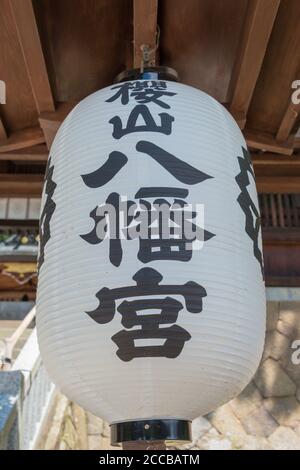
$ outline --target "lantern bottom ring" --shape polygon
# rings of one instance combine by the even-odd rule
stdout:
[[[191,421],[172,419],[151,419],[149,420],[141,420],[116,423],[110,425],[111,431],[111,445],[114,445],[118,443],[134,441],[183,441],[187,442],[191,441]]]

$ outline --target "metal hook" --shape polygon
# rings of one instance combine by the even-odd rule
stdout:
[[[144,71],[144,68],[148,66],[151,58],[156,52],[159,46],[160,36],[160,29],[158,25],[157,24],[156,33],[156,42],[154,48],[150,49],[150,46],[147,44],[143,44],[141,45],[142,55],[141,67],[140,68],[141,73],[145,72]]]

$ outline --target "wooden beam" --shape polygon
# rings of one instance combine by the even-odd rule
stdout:
[[[295,227],[262,227],[262,233],[264,245],[268,244],[291,245],[295,244],[300,245],[300,232],[299,228]]]
[[[291,135],[285,142],[279,142],[270,134],[265,133],[252,130],[248,129],[244,129],[244,136],[247,142],[247,145],[252,148],[261,150],[266,151],[288,155],[292,154],[294,149],[293,147],[294,139]]]
[[[260,193],[300,193],[300,176],[288,177],[283,177],[279,176],[275,177],[271,176],[257,176],[256,181],[257,191]]]
[[[47,148],[45,144],[37,145],[23,149],[13,151],[9,152],[0,152],[0,161],[6,160],[11,161],[15,161],[22,162],[20,161],[28,162],[45,163],[48,158],[48,152]]]
[[[158,0],[134,0],[134,67],[138,69],[141,65],[143,57],[141,47],[143,45],[147,45],[151,51],[155,49],[157,32],[157,16]],[[155,52],[151,55],[149,65],[151,66],[155,66]]]
[[[243,130],[246,124],[246,117],[243,113],[237,112],[235,112],[230,109],[229,108],[229,112],[230,112],[237,123],[241,130]]]
[[[40,197],[42,193],[43,183],[44,179],[44,175],[40,174],[0,174],[0,197]]]
[[[12,134],[5,140],[0,142],[0,153],[9,152],[17,150],[34,146],[34,145],[43,144],[45,140],[42,130],[37,127],[35,128],[30,128],[19,131]]]
[[[293,275],[287,276],[274,276],[266,274],[265,277],[265,285],[268,287],[299,287],[300,283],[300,277],[298,276]],[[286,254],[284,258],[287,258]]]
[[[259,154],[251,154],[251,157],[256,177],[266,176],[275,177],[287,177],[300,176],[300,156],[295,155],[289,156],[281,154],[278,154],[266,152]],[[300,193],[300,187],[299,190]]]
[[[37,109],[39,114],[46,111],[54,111],[55,107],[49,81],[38,30],[33,7],[32,0],[9,0],[17,31],[18,37],[26,67]]]
[[[51,145],[60,126],[63,121],[69,113],[72,110],[76,103],[61,103],[57,106],[57,110],[54,112],[49,112],[41,113],[39,120],[40,125],[44,133],[45,138],[48,150],[51,146]]]
[[[258,153],[250,152],[251,156],[252,162],[257,165],[275,165],[279,166],[288,164],[296,166],[300,165],[300,154],[296,154],[290,155],[276,153],[268,152],[264,152]]]
[[[2,120],[0,117],[0,141],[5,140],[7,137],[6,129],[5,128]]]
[[[233,72],[230,85],[230,93],[231,97],[230,110],[233,114],[240,114],[242,117],[241,122],[246,121],[247,113],[254,90],[261,68],[280,2],[280,0],[252,0],[247,4],[249,5],[246,14],[246,18],[243,30],[241,44]]]
[[[285,113],[282,120],[277,132],[276,136],[276,140],[279,142],[283,142],[287,140],[290,134],[291,133],[296,122],[300,111],[300,104],[294,104],[291,100],[288,105]]]

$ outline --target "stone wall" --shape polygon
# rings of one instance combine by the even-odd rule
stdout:
[[[110,432],[109,425],[101,419],[84,410],[76,404],[71,402],[62,394],[58,394],[53,410],[52,414],[49,418],[49,424],[39,442],[37,448],[41,450],[97,450],[101,449],[110,450],[121,450],[122,446],[116,446],[112,447],[110,444]]]
[[[300,339],[300,302],[268,302],[267,325],[266,339],[264,352],[260,366],[253,380],[238,397],[205,417],[200,417],[193,421],[193,442],[180,448],[215,450],[220,449],[295,449],[300,450],[300,365],[293,364],[291,358],[294,351],[291,346],[294,340]],[[109,439],[109,426],[99,418],[85,412],[75,405],[66,402],[66,407],[55,443],[48,442],[47,448],[74,449],[78,448],[93,449],[106,449],[117,450],[122,447],[111,447]]]

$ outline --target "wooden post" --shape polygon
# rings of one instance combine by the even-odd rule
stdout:
[[[157,18],[158,0],[134,0],[134,17],[133,21],[134,25],[134,45],[133,58],[134,68],[138,68],[141,66],[143,55],[141,48],[142,45],[147,45],[150,50],[155,50],[156,45],[157,25]],[[151,57],[149,64],[149,66],[155,66],[156,58],[155,52]]]

